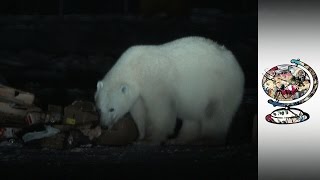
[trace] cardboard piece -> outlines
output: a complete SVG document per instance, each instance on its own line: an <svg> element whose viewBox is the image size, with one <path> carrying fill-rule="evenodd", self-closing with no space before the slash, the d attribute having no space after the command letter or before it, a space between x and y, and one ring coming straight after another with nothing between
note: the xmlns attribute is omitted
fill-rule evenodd
<svg viewBox="0 0 320 180"><path fill-rule="evenodd" d="M64 125L56 124L51 126L53 127L60 130L60 132L68 132L69 130L73 128L73 127L69 125Z"/></svg>
<svg viewBox="0 0 320 180"><path fill-rule="evenodd" d="M53 123L51 124L60 123L62 121L63 117L62 107L61 106L53 105L48 105L48 111L45 118L45 122L48 123Z"/></svg>
<svg viewBox="0 0 320 180"><path fill-rule="evenodd" d="M17 137L16 134L17 133L22 130L19 128L0 128L0 139L4 139L15 138Z"/></svg>
<svg viewBox="0 0 320 180"><path fill-rule="evenodd" d="M78 128L83 134L89 138L89 140L93 140L95 138L99 137L101 135L101 131L102 131L100 126L96 126L95 128L91 128L91 125L86 125L84 126L78 127Z"/></svg>
<svg viewBox="0 0 320 180"><path fill-rule="evenodd" d="M40 145L42 148L57 149L63 149L65 146L65 142L66 134L64 133L59 133L55 135L50 137L45 138L40 140Z"/></svg>
<svg viewBox="0 0 320 180"><path fill-rule="evenodd" d="M34 111L28 112L25 119L27 124L30 125L38 123L48 123L52 124L59 123L62 119L62 107L60 106L52 105L48 105L48 112L46 112L46 113L39 110L40 111Z"/></svg>
<svg viewBox="0 0 320 180"><path fill-rule="evenodd" d="M98 115L95 109L95 108L94 104L90 102L80 101L75 101L70 105L64 108L64 119L63 123L69 125L76 125L91 124L94 122L98 122Z"/></svg>
<svg viewBox="0 0 320 180"><path fill-rule="evenodd" d="M25 118L26 123L30 126L31 125L35 124L44 123L45 115L45 113L41 112L28 112Z"/></svg>
<svg viewBox="0 0 320 180"><path fill-rule="evenodd" d="M41 112L41 109L35 106L29 105L19 105L7 103L0 102L0 126L5 127L3 126L10 127L23 127L29 124L25 121L27 116L29 112L37 113ZM33 119L32 122L34 121ZM32 124L34 123L29 123Z"/></svg>

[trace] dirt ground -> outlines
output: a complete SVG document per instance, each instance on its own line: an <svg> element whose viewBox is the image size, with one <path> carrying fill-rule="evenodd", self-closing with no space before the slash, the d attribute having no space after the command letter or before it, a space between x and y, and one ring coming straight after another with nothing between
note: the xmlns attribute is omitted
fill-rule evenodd
<svg viewBox="0 0 320 180"><path fill-rule="evenodd" d="M1 158L0 163L2 171L8 173L9 177L15 177L21 175L20 172L26 177L32 178L34 174L44 174L40 177L59 178L72 178L88 174L94 178L102 178L115 177L120 178L149 177L146 173L151 171L156 174L156 178L163 177L185 177L202 178L219 177L225 179L233 177L249 179L257 177L257 147L253 145L245 144L240 146L220 147L188 146L170 146L166 147L152 146L131 145L120 147L75 148L75 149L61 151L46 149L27 149L13 148L1 149L0 154Z"/></svg>

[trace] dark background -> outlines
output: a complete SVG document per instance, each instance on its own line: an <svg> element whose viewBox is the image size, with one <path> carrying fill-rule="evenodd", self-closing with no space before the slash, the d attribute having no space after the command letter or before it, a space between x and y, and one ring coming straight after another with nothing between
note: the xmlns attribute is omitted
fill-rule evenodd
<svg viewBox="0 0 320 180"><path fill-rule="evenodd" d="M36 97L35 104L45 110L48 104L67 105L78 99L92 101L97 82L112 66L124 50L133 45L142 44L161 44L179 38L187 36L201 36L206 37L226 46L234 53L243 69L246 77L246 90L244 100L235 122L234 129L234 141L241 146L223 152L205 147L201 147L186 154L179 151L172 157L178 165L191 163L190 170L194 167L197 171L207 168L215 169L227 177L231 177L233 172L240 177L255 177L257 173L257 155L256 145L251 145L252 120L257 111L257 69L258 47L257 0L227 0L223 1L207 0L88 0L0 0L0 83L34 93ZM76 163L83 154L70 154L62 157L59 153L54 156L45 155L39 156L41 161L53 157L59 159L51 163L56 163L52 168L60 167L62 162L71 161L71 167L81 167L90 161L92 170L104 163L105 167L108 161L101 161L103 150L96 150L90 153L94 158L89 158ZM142 149L133 149L130 155L126 156L126 164L134 163L142 154ZM153 149L145 150L150 157L162 156L164 165L169 154L159 154ZM221 153L222 159L212 157L210 161L206 160L212 155ZM192 160L196 157L200 157L201 168ZM29 151L28 157L34 157L39 152ZM200 177L214 176L218 173L207 173ZM22 161L13 155L12 162ZM243 167L242 162L249 163L249 168ZM202 154L201 148L209 153ZM117 151L113 149L105 153ZM71 170L70 175L76 172ZM149 159L144 159L146 164ZM233 168L229 168L232 163ZM118 157L114 157L120 161ZM182 159L186 161L178 161Z"/></svg>
<svg viewBox="0 0 320 180"><path fill-rule="evenodd" d="M243 68L246 76L246 88L256 88L257 46L257 1L211 1L201 0L197 1L167 0L140 0L129 1L95 0L91 1L53 0L46 1L34 0L29 1L17 0L0 1L1 14L0 19L0 80L12 86L32 91L36 88L46 89L57 96L65 96L67 89L74 96L83 89L82 95L92 100L92 96L97 80L103 76L111 67L124 50L133 45L140 44L158 44L174 40L181 37L193 35L206 37L226 46L235 54ZM44 104L48 103L57 104L68 104L74 100L77 97L52 98L46 97ZM42 92L33 92L38 94L39 99L42 96Z"/></svg>
<svg viewBox="0 0 320 180"><path fill-rule="evenodd" d="M38 0L31 0L27 1L21 0L3 0L1 3L1 14L5 15L12 14L10 15L24 14L39 15L70 14L88 14L92 15L103 14L141 14L150 15L162 12L170 13L172 15L188 15L188 14L192 8L210 8L219 9L230 12L242 12L246 13L251 12L257 12L257 1L247 0L241 0L237 1L233 0L218 1L200 0L128 0L80 0L82 1L74 0L48 0L44 1Z"/></svg>

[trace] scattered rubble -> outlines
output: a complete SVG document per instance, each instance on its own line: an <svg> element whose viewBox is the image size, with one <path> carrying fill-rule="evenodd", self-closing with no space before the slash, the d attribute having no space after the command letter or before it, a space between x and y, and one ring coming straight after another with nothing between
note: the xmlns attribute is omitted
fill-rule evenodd
<svg viewBox="0 0 320 180"><path fill-rule="evenodd" d="M35 145L42 148L63 149L67 149L86 146L86 147L97 146L118 146L132 144L138 137L138 130L131 116L128 114L121 119L110 129L102 129L99 125L99 116L96 110L94 103L87 101L78 100L64 107L57 105L49 104L47 110L43 110L33 104L36 95L6 86L0 85L0 142L1 146L6 145L18 144L27 145ZM257 143L257 115L250 120L253 120L253 126L251 130L251 135L253 143ZM242 109L247 107L240 108L243 117L248 113ZM233 135L241 138L245 135L234 134ZM200 141L199 144L210 144L205 141ZM198 143L193 144L198 146Z"/></svg>
<svg viewBox="0 0 320 180"><path fill-rule="evenodd" d="M70 105L64 108L64 124L73 125L89 124L94 122L98 122L98 116L97 112L93 103L80 101L75 101Z"/></svg>
<svg viewBox="0 0 320 180"><path fill-rule="evenodd" d="M99 116L96 110L94 103L85 101L75 101L71 104L65 107L48 104L48 110L44 111L33 104L35 98L34 94L26 92L2 85L0 85L0 142L1 146L10 145L17 142L22 143L22 145L37 145L43 148L62 149L80 147L91 147L93 144L98 145L124 145L134 142L138 136L138 132L132 119L128 115L122 119L109 130L102 130L98 124L99 122Z"/></svg>
<svg viewBox="0 0 320 180"><path fill-rule="evenodd" d="M30 132L25 134L22 138L24 142L33 141L31 140L46 138L46 137L50 137L60 132L58 129L53 128L50 126L45 126L46 128L46 130L38 132Z"/></svg>
<svg viewBox="0 0 320 180"><path fill-rule="evenodd" d="M25 104L30 105L33 103L34 99L35 98L33 94L19 90L7 86L1 85L0 86L0 100L5 101L11 101L20 104Z"/></svg>

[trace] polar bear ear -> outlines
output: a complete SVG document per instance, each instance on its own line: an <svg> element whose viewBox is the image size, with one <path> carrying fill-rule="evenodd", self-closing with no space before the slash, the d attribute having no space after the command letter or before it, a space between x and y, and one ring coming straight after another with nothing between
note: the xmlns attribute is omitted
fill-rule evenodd
<svg viewBox="0 0 320 180"><path fill-rule="evenodd" d="M127 94L128 88L128 86L124 84L122 85L121 85L120 89L123 94Z"/></svg>
<svg viewBox="0 0 320 180"><path fill-rule="evenodd" d="M102 88L103 86L103 82L102 81L98 81L97 86L97 88L98 90Z"/></svg>

